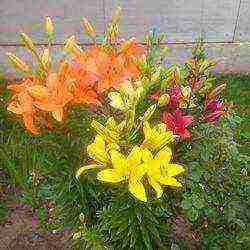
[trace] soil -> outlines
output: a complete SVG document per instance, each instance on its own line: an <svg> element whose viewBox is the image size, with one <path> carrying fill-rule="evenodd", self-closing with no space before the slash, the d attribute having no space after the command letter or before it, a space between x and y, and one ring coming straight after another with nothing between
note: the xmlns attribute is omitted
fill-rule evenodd
<svg viewBox="0 0 250 250"><path fill-rule="evenodd" d="M32 212L29 208L25 207L17 207L17 204L13 203L8 205L10 212L7 220L3 221L5 222L0 225L0 250L59 250L70 249L68 242L68 238L70 234L70 230L59 231L61 232L54 231L49 233L45 232L40 229L38 223L34 219Z"/></svg>

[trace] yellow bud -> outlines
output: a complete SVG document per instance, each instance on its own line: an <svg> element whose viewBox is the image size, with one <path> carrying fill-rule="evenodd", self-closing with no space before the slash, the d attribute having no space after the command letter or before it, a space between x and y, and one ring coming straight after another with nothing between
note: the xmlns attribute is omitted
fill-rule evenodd
<svg viewBox="0 0 250 250"><path fill-rule="evenodd" d="M225 83L223 84L222 84L218 86L208 94L209 99L211 99L216 96L217 96L223 91L224 91L227 85Z"/></svg>
<svg viewBox="0 0 250 250"><path fill-rule="evenodd" d="M170 100L170 96L168 94L165 94L161 95L158 101L158 105L161 107L167 105L168 104Z"/></svg>
<svg viewBox="0 0 250 250"><path fill-rule="evenodd" d="M118 6L113 15L111 23L112 22L114 24L116 24L119 20L122 14L122 8L119 6Z"/></svg>
<svg viewBox="0 0 250 250"><path fill-rule="evenodd" d="M150 46L151 43L150 42L149 35L145 35L144 41L147 46Z"/></svg>
<svg viewBox="0 0 250 250"><path fill-rule="evenodd" d="M6 53L6 56L7 54L9 60L12 64L15 67L25 72L29 71L29 66L23 61L18 57L15 55L11 53Z"/></svg>
<svg viewBox="0 0 250 250"><path fill-rule="evenodd" d="M42 55L41 60L43 64L45 67L49 64L51 63L51 59L50 52L49 48L45 48Z"/></svg>
<svg viewBox="0 0 250 250"><path fill-rule="evenodd" d="M87 224L86 223L86 219L84 214L82 212L79 216L80 223L83 225Z"/></svg>
<svg viewBox="0 0 250 250"><path fill-rule="evenodd" d="M60 82L64 82L66 78L69 73L70 70L69 65L67 61L62 61L60 64L58 72L58 78Z"/></svg>
<svg viewBox="0 0 250 250"><path fill-rule="evenodd" d="M145 122L149 120L154 113L157 107L157 106L158 105L154 104L152 105L147 109L142 118L142 121Z"/></svg>
<svg viewBox="0 0 250 250"><path fill-rule="evenodd" d="M25 33L21 32L21 34L20 34L22 42L24 43L27 48L33 51L36 49L35 46L35 45L32 39L27 35Z"/></svg>
<svg viewBox="0 0 250 250"><path fill-rule="evenodd" d="M75 38L75 37L73 34L72 36L68 38L65 42L64 50L68 52L69 53L83 53L83 51L80 46L76 43Z"/></svg>
<svg viewBox="0 0 250 250"><path fill-rule="evenodd" d="M90 22L84 17L83 18L83 23L82 23L84 28L85 28L86 33L90 36L93 37L95 37L96 34L94 33L96 33L94 28Z"/></svg>
<svg viewBox="0 0 250 250"><path fill-rule="evenodd" d="M116 24L112 25L111 25L108 30L108 36L110 40L112 40L116 39L119 33L119 26Z"/></svg>
<svg viewBox="0 0 250 250"><path fill-rule="evenodd" d="M159 80L160 75L161 71L159 70L158 70L153 74L151 79L153 80L151 81L155 81Z"/></svg>
<svg viewBox="0 0 250 250"><path fill-rule="evenodd" d="M51 38L53 34L54 30L54 28L52 20L50 17L46 17L45 20L45 26L46 32L48 36L49 37Z"/></svg>

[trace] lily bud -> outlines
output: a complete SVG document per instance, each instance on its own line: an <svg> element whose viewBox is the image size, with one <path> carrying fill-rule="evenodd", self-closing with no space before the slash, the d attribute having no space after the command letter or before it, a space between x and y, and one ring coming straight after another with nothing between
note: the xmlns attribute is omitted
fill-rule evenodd
<svg viewBox="0 0 250 250"><path fill-rule="evenodd" d="M51 63L51 57L49 48L45 48L42 55L41 60L44 66L47 67L47 65Z"/></svg>
<svg viewBox="0 0 250 250"><path fill-rule="evenodd" d="M111 25L108 30L108 36L111 41L116 39L119 33L119 28L117 24L113 24L115 25Z"/></svg>
<svg viewBox="0 0 250 250"><path fill-rule="evenodd" d="M213 99L212 98L217 96L226 88L226 84L225 83L218 86L208 94L209 99Z"/></svg>
<svg viewBox="0 0 250 250"><path fill-rule="evenodd" d="M50 17L46 17L45 22L45 27L47 36L51 39L53 35L54 29L53 23L51 18Z"/></svg>
<svg viewBox="0 0 250 250"><path fill-rule="evenodd" d="M73 34L72 36L68 38L65 42L64 50L68 52L69 53L83 53L83 51L80 46L76 43L75 38L75 37Z"/></svg>
<svg viewBox="0 0 250 250"><path fill-rule="evenodd" d="M84 17L83 18L83 23L82 21L83 27L84 27L86 32L89 36L94 37L96 36L96 33L94 28L90 22Z"/></svg>
<svg viewBox="0 0 250 250"><path fill-rule="evenodd" d="M148 48L151 44L149 37L149 35L145 35L144 41L147 47L148 45Z"/></svg>
<svg viewBox="0 0 250 250"><path fill-rule="evenodd" d="M157 70L152 76L151 80L154 81L160 80L159 79L161 71L159 70Z"/></svg>
<svg viewBox="0 0 250 250"><path fill-rule="evenodd" d="M119 6L118 6L113 15L111 23L112 22L114 24L116 24L119 20L122 14L122 8Z"/></svg>
<svg viewBox="0 0 250 250"><path fill-rule="evenodd" d="M24 43L27 48L33 51L34 51L36 50L35 45L33 41L29 36L22 32L20 33L22 34L20 34L22 42Z"/></svg>
<svg viewBox="0 0 250 250"><path fill-rule="evenodd" d="M6 55L7 55L10 62L13 66L25 72L29 71L29 66L23 61L18 57L12 53L6 53Z"/></svg>
<svg viewBox="0 0 250 250"><path fill-rule="evenodd" d="M168 94L165 94L161 95L158 101L158 105L161 107L162 107L168 104L170 100L170 96Z"/></svg>
<svg viewBox="0 0 250 250"><path fill-rule="evenodd" d="M154 104L152 105L147 109L142 118L142 122L145 122L149 120L154 113L157 107L157 104Z"/></svg>

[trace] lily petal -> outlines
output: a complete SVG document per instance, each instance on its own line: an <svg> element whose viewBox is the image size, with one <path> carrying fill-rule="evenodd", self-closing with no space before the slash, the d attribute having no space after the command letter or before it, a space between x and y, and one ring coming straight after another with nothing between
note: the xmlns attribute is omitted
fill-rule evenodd
<svg viewBox="0 0 250 250"><path fill-rule="evenodd" d="M154 178L148 177L149 184L151 185L156 192L157 196L157 198L160 198L162 196L163 190L160 185Z"/></svg>
<svg viewBox="0 0 250 250"><path fill-rule="evenodd" d="M167 170L167 174L170 178L171 177L175 176L185 171L184 167L182 165L176 164L168 164L166 170Z"/></svg>
<svg viewBox="0 0 250 250"><path fill-rule="evenodd" d="M126 159L121 153L116 150L111 150L110 153L111 157L111 161L113 165L114 169L116 169L120 171L124 171L126 167Z"/></svg>
<svg viewBox="0 0 250 250"><path fill-rule="evenodd" d="M97 179L101 181L115 183L120 182L124 180L124 176L119 173L120 172L114 169L106 169L101 171L97 174Z"/></svg>
<svg viewBox="0 0 250 250"><path fill-rule="evenodd" d="M177 187L182 187L182 184L175 179L176 178L170 177L163 177L159 179L159 182L164 185L172 186Z"/></svg>
<svg viewBox="0 0 250 250"><path fill-rule="evenodd" d="M99 168L104 166L102 165L89 165L81 167L77 170L76 175L76 176L78 179L80 175L81 175L86 171L92 169L94 169Z"/></svg>
<svg viewBox="0 0 250 250"><path fill-rule="evenodd" d="M154 159L157 160L161 161L165 165L169 163L172 156L172 152L170 148L168 147L166 147L164 148L158 152Z"/></svg>
<svg viewBox="0 0 250 250"><path fill-rule="evenodd" d="M144 202L147 202L146 192L144 187L142 183L138 181L139 182L130 182L129 185L129 190L131 194L132 194L138 199Z"/></svg>

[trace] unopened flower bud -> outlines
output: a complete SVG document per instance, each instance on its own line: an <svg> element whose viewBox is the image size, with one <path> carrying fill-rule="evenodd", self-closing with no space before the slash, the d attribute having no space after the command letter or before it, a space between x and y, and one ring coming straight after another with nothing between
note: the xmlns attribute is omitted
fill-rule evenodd
<svg viewBox="0 0 250 250"><path fill-rule="evenodd" d="M24 43L26 47L33 51L36 49L35 46L34 42L33 41L29 36L22 32L20 33L22 34L20 34L22 42Z"/></svg>
<svg viewBox="0 0 250 250"><path fill-rule="evenodd" d="M170 100L170 96L168 94L164 94L160 96L158 101L158 105L161 107L162 107L168 104Z"/></svg>
<svg viewBox="0 0 250 250"><path fill-rule="evenodd" d="M142 121L145 122L149 120L154 113L157 107L157 106L158 105L154 104L152 105L147 109L142 118Z"/></svg>
<svg viewBox="0 0 250 250"><path fill-rule="evenodd" d="M23 61L18 57L12 53L6 53L6 56L7 54L9 60L13 66L25 72L29 71L29 66Z"/></svg>
<svg viewBox="0 0 250 250"><path fill-rule="evenodd" d="M46 33L49 38L52 38L54 30L54 28L52 20L50 17L46 17L45 20L45 25Z"/></svg>
<svg viewBox="0 0 250 250"><path fill-rule="evenodd" d="M83 51L80 46L76 43L75 38L75 36L73 35L65 41L65 43L64 50L68 52L69 53L82 53Z"/></svg>
<svg viewBox="0 0 250 250"><path fill-rule="evenodd" d="M45 67L50 63L51 63L51 59L50 52L49 48L45 48L42 55L41 60L42 62Z"/></svg>
<svg viewBox="0 0 250 250"><path fill-rule="evenodd" d="M122 8L119 6L118 6L113 15L111 23L112 22L114 24L116 24L119 20L122 14Z"/></svg>
<svg viewBox="0 0 250 250"><path fill-rule="evenodd" d="M149 37L149 35L145 35L144 41L146 45L146 46L150 46L151 45Z"/></svg>
<svg viewBox="0 0 250 250"><path fill-rule="evenodd" d="M95 37L96 33L94 28L90 22L84 17L83 18L83 23L82 21L83 27L84 27L87 34L92 37Z"/></svg>

